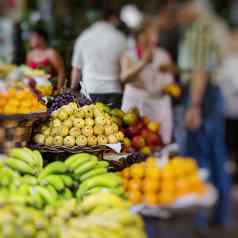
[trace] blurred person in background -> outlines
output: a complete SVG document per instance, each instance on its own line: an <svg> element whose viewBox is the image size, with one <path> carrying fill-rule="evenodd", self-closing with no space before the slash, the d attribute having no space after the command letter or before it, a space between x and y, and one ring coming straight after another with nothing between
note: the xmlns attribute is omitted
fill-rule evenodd
<svg viewBox="0 0 238 238"><path fill-rule="evenodd" d="M126 111L133 107L138 107L143 116L148 116L153 121L160 121L162 137L164 143L168 143L171 141L172 127L172 109L170 97L162 93L165 87L173 82L173 75L170 71L172 63L170 56L165 50L157 47L158 37L158 26L156 21L152 20L149 20L144 22L140 28L135 32L135 47L128 50L122 58L121 63L122 72L121 75L121 79L125 87L123 98L122 109Z"/></svg>
<svg viewBox="0 0 238 238"><path fill-rule="evenodd" d="M238 161L238 108L237 104L238 100L238 76L237 72L238 66L238 29L236 26L231 33L231 38L232 40L230 45L229 43L230 50L224 59L221 69L219 72L219 82L223 93L225 97L226 105L225 111L226 123L226 139L229 151L230 158L237 163Z"/></svg>
<svg viewBox="0 0 238 238"><path fill-rule="evenodd" d="M65 74L63 61L61 57L55 49L49 47L47 43L47 33L40 27L36 27L31 31L29 39L30 50L27 54L27 58L26 62L28 66L34 69L41 69L45 71L51 76L50 80L54 89L54 94L56 94L60 92L60 91L64 86Z"/></svg>
<svg viewBox="0 0 238 238"><path fill-rule="evenodd" d="M99 101L110 104L114 107L121 107L122 91L122 87L120 79L120 60L124 51L127 49L127 38L117 29L119 22L118 12L110 9L106 9L104 13L103 20L95 23L83 32L76 41L72 61L72 75L71 88L76 89L80 83L81 77L82 75L82 82L85 87L86 92L88 93L93 101Z"/></svg>
<svg viewBox="0 0 238 238"><path fill-rule="evenodd" d="M229 222L230 188L230 179L225 168L227 157L224 136L224 111L223 98L220 90L215 81L216 73L222 59L220 58L221 54L219 44L214 36L213 19L207 11L204 1L200 0L181 0L178 9L178 20L183 28L183 35L180 43L178 64L181 74L181 79L184 86L184 94L180 113L176 116L180 116L178 127L176 133L176 138L181 149L181 153L186 156L190 156L196 159L200 167L209 169L211 182L216 186L219 196L213 215L212 224L225 225ZM201 212L197 220L199 231L206 232L208 223L205 215Z"/></svg>

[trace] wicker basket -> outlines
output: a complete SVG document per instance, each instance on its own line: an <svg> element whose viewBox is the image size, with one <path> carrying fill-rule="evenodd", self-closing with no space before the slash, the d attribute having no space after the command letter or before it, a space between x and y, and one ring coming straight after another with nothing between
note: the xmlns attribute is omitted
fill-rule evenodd
<svg viewBox="0 0 238 238"><path fill-rule="evenodd" d="M48 115L47 113L31 113L33 114L21 115L0 115L0 153L5 153L10 149L16 146L24 146L28 143L31 136L32 128L33 123L40 119L43 119L49 116Z"/></svg>

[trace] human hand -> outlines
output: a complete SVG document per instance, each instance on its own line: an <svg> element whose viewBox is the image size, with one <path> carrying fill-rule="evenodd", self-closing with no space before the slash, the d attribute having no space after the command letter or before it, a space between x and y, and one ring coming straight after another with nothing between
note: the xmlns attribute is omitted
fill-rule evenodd
<svg viewBox="0 0 238 238"><path fill-rule="evenodd" d="M201 126L202 120L201 115L201 111L200 107L194 107L196 106L192 107L191 107L186 111L185 116L185 124L187 128L193 130L197 129Z"/></svg>

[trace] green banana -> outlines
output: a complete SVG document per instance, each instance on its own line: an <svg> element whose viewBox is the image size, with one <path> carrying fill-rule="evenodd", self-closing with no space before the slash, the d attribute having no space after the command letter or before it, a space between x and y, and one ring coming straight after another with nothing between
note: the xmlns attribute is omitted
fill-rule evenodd
<svg viewBox="0 0 238 238"><path fill-rule="evenodd" d="M63 181L65 186L70 187L72 187L74 185L74 181L73 180L70 176L66 175L60 175Z"/></svg>
<svg viewBox="0 0 238 238"><path fill-rule="evenodd" d="M42 208L42 207L44 203L43 197L37 192L33 193L32 191L31 196L31 202L32 206L33 206L39 209Z"/></svg>
<svg viewBox="0 0 238 238"><path fill-rule="evenodd" d="M43 184L45 181L47 185L51 185L52 186L58 191L59 191L63 190L65 185L64 184L63 180L60 175L56 175L52 174L53 175L49 175L45 177L44 176Z"/></svg>
<svg viewBox="0 0 238 238"><path fill-rule="evenodd" d="M36 186L35 188L40 195L43 200L47 203L50 204L54 204L56 201L52 195L52 191L51 193L47 188L40 186Z"/></svg>
<svg viewBox="0 0 238 238"><path fill-rule="evenodd" d="M109 173L107 174L99 175L88 179L83 182L80 186L77 192L77 194L81 194L92 188L97 186L101 186L111 188L118 186L120 183L116 175L114 174L109 174Z"/></svg>
<svg viewBox="0 0 238 238"><path fill-rule="evenodd" d="M84 180L85 180L98 175L105 174L107 173L107 169L102 167L97 168L97 165L96 168L85 173L79 178L82 183Z"/></svg>
<svg viewBox="0 0 238 238"><path fill-rule="evenodd" d="M38 150L34 150L33 152L37 158L39 167L42 168L43 168L43 158L41 154Z"/></svg>
<svg viewBox="0 0 238 238"><path fill-rule="evenodd" d="M79 153L81 154L76 154L72 155L65 160L65 163L69 168L74 168L72 167L73 165L73 164L77 162L78 164L79 162L78 167L81 163L82 164L87 161L90 160L92 155L91 155L87 153Z"/></svg>
<svg viewBox="0 0 238 238"><path fill-rule="evenodd" d="M109 167L109 163L106 161L99 161L96 167L99 168L108 168Z"/></svg>
<svg viewBox="0 0 238 238"><path fill-rule="evenodd" d="M9 153L9 157L23 161L29 165L33 167L37 165L37 161L36 161L35 157L32 156L32 154L29 149L23 148L14 148L12 149L11 149Z"/></svg>
<svg viewBox="0 0 238 238"><path fill-rule="evenodd" d="M95 168L95 167L97 164L97 159L93 158L95 159L92 159L89 161L85 163L74 171L74 173L76 177L77 178L78 178L84 174L85 173L94 168Z"/></svg>
<svg viewBox="0 0 238 238"><path fill-rule="evenodd" d="M47 165L42 171L39 176L39 178L43 178L51 174L63 174L67 172L67 167L64 162L59 161L55 161L57 162L53 162Z"/></svg>
<svg viewBox="0 0 238 238"><path fill-rule="evenodd" d="M56 200L58 199L58 194L56 190L53 186L49 185L45 188L50 192L50 193L52 197Z"/></svg>
<svg viewBox="0 0 238 238"><path fill-rule="evenodd" d="M22 184L19 189L17 193L17 194L22 195L28 195L30 192L30 186L27 184Z"/></svg>
<svg viewBox="0 0 238 238"><path fill-rule="evenodd" d="M22 181L28 184L33 185L37 185L38 181L36 177L29 175L25 175L22 177Z"/></svg>
<svg viewBox="0 0 238 238"><path fill-rule="evenodd" d="M62 193L63 198L64 198L68 200L72 198L73 196L73 195L70 189L67 188L66 187Z"/></svg>
<svg viewBox="0 0 238 238"><path fill-rule="evenodd" d="M37 171L24 161L17 159L12 158L8 158L6 161L7 166L21 173L31 174L32 175L36 175L37 173Z"/></svg>

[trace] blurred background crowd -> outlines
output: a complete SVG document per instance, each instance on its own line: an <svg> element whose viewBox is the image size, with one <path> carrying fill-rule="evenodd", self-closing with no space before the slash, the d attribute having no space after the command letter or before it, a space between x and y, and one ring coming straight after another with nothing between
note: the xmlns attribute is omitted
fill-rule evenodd
<svg viewBox="0 0 238 238"><path fill-rule="evenodd" d="M70 87L75 90L83 88L92 99L115 105L127 110L132 106L137 106L143 114L147 115L153 120L161 122L164 143L176 142L179 146L181 154L191 156L198 160L200 167L209 169L211 179L219 191L219 201L212 220L215 224L226 225L230 218L230 195L231 182L237 182L238 147L238 78L237 74L238 62L238 0L221 1L197 0L138 0L131 1L115 0L111 1L99 0L78 1L74 0L37 0L33 1L21 0L5 0L0 2L0 62L19 64L26 64L32 68L43 67L59 79L53 83L56 94L65 86ZM172 98L162 93L170 83L176 83L182 93L178 99L177 89L172 89L173 94ZM198 222L205 231L207 225L201 213L198 218ZM64 81L65 75L68 80Z"/></svg>

